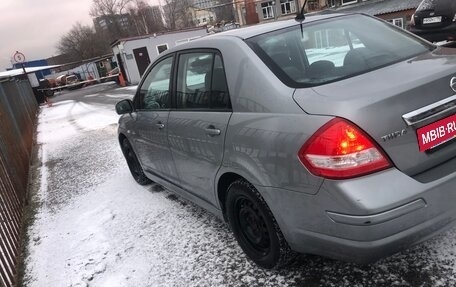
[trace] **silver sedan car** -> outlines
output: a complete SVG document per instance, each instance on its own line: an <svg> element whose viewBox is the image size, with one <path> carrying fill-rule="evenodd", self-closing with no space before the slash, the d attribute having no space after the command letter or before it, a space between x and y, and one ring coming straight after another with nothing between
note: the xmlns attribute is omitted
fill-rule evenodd
<svg viewBox="0 0 456 287"><path fill-rule="evenodd" d="M451 226L456 216L456 51L436 46L384 21L363 14L308 16L304 21L290 20L254 26L211 35L168 50L151 64L139 85L134 99L119 102L115 108L120 115L118 138L132 175L139 184L147 184L153 181L212 212L228 222L239 244L250 259L264 268L276 268L288 263L296 252L316 254L333 258L363 263L371 262L422 241Z"/></svg>

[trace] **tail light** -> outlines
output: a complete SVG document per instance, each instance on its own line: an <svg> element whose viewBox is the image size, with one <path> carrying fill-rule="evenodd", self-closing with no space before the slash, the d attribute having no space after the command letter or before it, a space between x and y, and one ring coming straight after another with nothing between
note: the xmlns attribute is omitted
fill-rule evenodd
<svg viewBox="0 0 456 287"><path fill-rule="evenodd" d="M334 179L343 179L356 177L376 172L391 167L392 165L384 153L369 136L354 124L346 120L339 118L334 118L319 129L300 149L298 156L303 165L314 175Z"/></svg>

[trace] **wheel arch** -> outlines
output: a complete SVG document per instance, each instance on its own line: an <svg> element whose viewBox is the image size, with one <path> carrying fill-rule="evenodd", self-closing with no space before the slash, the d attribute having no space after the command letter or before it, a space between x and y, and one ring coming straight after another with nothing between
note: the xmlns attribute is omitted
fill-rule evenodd
<svg viewBox="0 0 456 287"><path fill-rule="evenodd" d="M251 174L234 171L227 169L221 171L217 178L216 191L216 199L222 212L224 221L228 222L226 215L226 209L225 204L227 196L229 186L235 181L240 179L252 185L257 191L271 212L278 224L284 235L288 235L288 230L280 212L277 212L277 208L274 204L275 197L271 196L271 192L266 190L260 185L258 183L260 179Z"/></svg>
<svg viewBox="0 0 456 287"><path fill-rule="evenodd" d="M249 181L242 176L236 173L232 172L226 172L220 176L218 180L217 187L217 198L223 214L225 221L227 221L226 217L225 202L228 190L228 187L235 181L240 179L244 180L248 182Z"/></svg>
<svg viewBox="0 0 456 287"><path fill-rule="evenodd" d="M249 192L259 205L263 206L267 216L269 218L271 230L277 235L276 239L277 247L280 251L276 261L270 263L274 265L263 265L256 261L255 257L251 257L241 243L242 240L238 238L238 235L235 235L239 244L244 251L254 262L267 269L277 269L289 264L294 257L295 253L291 250L286 238L276 217L270 207L264 195L260 191L261 189L256 188L251 182L244 177L236 173L230 172L226 172L220 178L218 184L218 199L222 208L223 217L228 224L233 228L233 222L238 222L237 220L233 220L233 207L231 203L233 202L233 193L228 193L228 188L236 184L235 193L237 193L240 185L249 190ZM231 204L226 204L227 200Z"/></svg>
<svg viewBox="0 0 456 287"><path fill-rule="evenodd" d="M119 144L122 145L122 142L124 139L128 139L127 138L123 133L119 133L118 138Z"/></svg>

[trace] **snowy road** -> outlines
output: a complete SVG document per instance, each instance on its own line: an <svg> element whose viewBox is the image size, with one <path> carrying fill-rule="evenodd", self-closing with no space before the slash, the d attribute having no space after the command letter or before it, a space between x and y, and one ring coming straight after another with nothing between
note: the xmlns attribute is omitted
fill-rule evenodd
<svg viewBox="0 0 456 287"><path fill-rule="evenodd" d="M157 185L143 187L136 184L129 173L116 139L116 125L118 116L114 112L113 103L132 94L133 88L122 88L114 89L112 85L100 85L56 96L53 108L42 107L39 121L38 134L39 154L43 164L39 167L38 188L34 198L39 204L35 222L28 230L29 236L24 285L33 287L90 286L122 287L157 286L456 286L456 230L451 230L433 240L369 266L359 266L313 256L301 256L295 264L282 271L265 271L251 264L245 257L232 236L227 225L197 206L184 202Z"/></svg>

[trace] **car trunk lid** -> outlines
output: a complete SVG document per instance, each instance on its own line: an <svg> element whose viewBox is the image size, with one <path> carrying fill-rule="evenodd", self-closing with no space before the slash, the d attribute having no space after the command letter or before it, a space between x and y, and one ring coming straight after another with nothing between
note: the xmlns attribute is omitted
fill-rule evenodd
<svg viewBox="0 0 456 287"><path fill-rule="evenodd" d="M336 82L311 88L295 90L294 98L298 105L307 113L319 115L329 115L341 117L349 120L356 124L372 137L384 150L398 169L409 175L415 175L432 168L456 156L456 142L452 141L431 150L421 151L418 141L417 130L455 114L456 109L451 108L452 103L456 106L456 99L454 103L447 99L456 94L450 86L451 79L456 76L456 52L449 49L439 48L434 51L417 57L360 75ZM447 111L428 109L434 105L438 106L441 101L448 102L444 107Z"/></svg>

